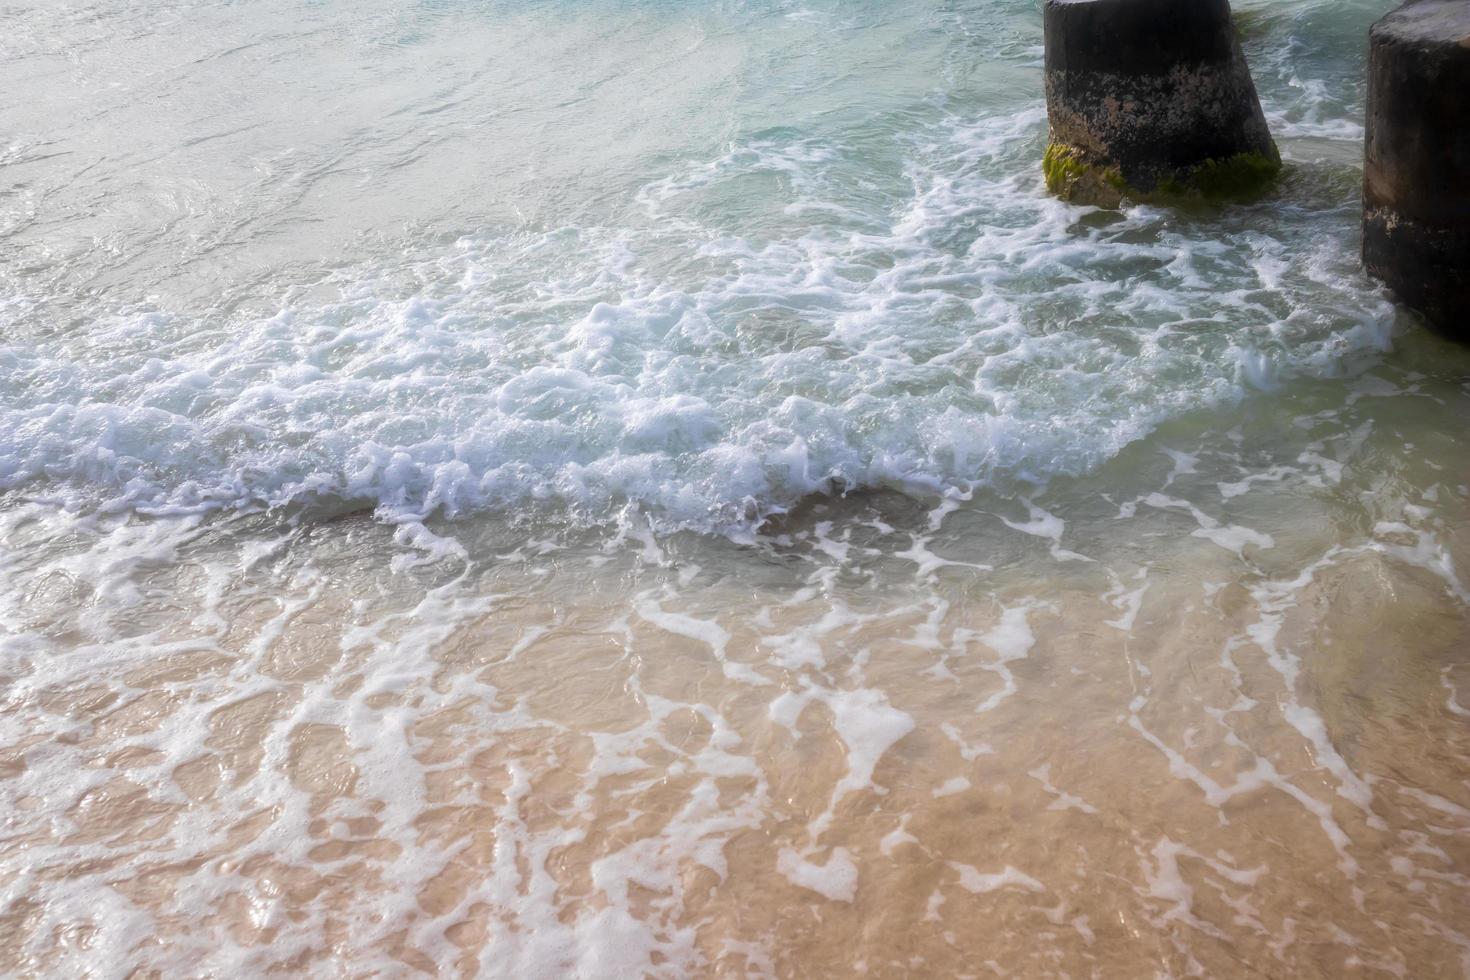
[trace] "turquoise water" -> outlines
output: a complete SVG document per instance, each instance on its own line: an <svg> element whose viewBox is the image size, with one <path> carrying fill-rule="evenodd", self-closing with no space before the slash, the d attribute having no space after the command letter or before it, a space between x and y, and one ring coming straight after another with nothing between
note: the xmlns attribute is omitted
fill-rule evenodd
<svg viewBox="0 0 1470 980"><path fill-rule="evenodd" d="M430 972L511 976L1190 975L1448 975L1466 964L1466 588L1470 354L1429 334L1359 270L1358 249L1366 29L1389 5L1363 0L1236 2L1244 47L1288 169L1269 195L1233 206L1099 212L1045 196L1040 5L1029 2L96 2L7 8L0 71L0 680L3 970L67 975Z"/></svg>
<svg viewBox="0 0 1470 980"><path fill-rule="evenodd" d="M36 90L9 110L15 202L5 240L6 322L0 486L158 512L341 498L407 516L517 508L547 499L594 523L625 502L666 524L731 531L834 486L936 490L1085 473L1173 417L1225 407L1300 377L1340 376L1389 346L1394 312L1356 267L1361 38L1374 4L1242 7L1266 105L1293 167L1281 193L1254 206L1192 214L1084 212L1044 198L1035 165L1046 135L1039 90L1038 12L1023 3L922 7L444 5L404 8L61 8L20 18L11 83Z"/></svg>

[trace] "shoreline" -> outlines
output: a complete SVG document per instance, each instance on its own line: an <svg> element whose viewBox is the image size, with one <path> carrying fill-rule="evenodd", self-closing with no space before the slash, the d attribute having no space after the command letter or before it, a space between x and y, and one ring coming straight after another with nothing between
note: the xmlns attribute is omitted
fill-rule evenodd
<svg viewBox="0 0 1470 980"><path fill-rule="evenodd" d="M41 919L6 918L22 939L9 969L109 955L200 969L450 966L494 976L648 971L656 975L895 975L909 970L1047 973L1276 969L1326 978L1351 967L1421 976L1462 968L1470 807L1460 776L1467 753L1470 527L1461 517L1470 489L1404 466L1400 409L1429 393L1372 376L1341 383L1364 393L1324 418L1305 392L1287 401L1304 427L1287 439L1267 405L1227 433L1161 434L1088 478L1028 500L983 497L930 504L882 495L812 504L759 547L694 536L567 539L509 532L491 520L392 528L361 517L276 525L264 518L190 526L167 548L134 522L53 550L32 569L7 568L12 678L1 723L11 835L0 861L47 898ZM129 903L85 943L63 941L99 887ZM64 591L57 575L110 552L105 591Z"/></svg>

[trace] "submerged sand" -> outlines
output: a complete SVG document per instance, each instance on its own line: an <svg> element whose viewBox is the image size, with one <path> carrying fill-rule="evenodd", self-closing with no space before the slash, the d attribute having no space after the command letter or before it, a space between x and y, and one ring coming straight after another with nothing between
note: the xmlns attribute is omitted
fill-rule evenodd
<svg viewBox="0 0 1470 980"><path fill-rule="evenodd" d="M1470 651L1468 488L1414 441L1460 437L1429 425L1410 439L1388 396L1285 437L1268 419L1225 435L1166 433L1095 478L1037 496L979 494L928 501L887 494L817 502L742 544L696 535L656 536L631 515L615 533L539 534L494 520L388 527L367 517L63 518L37 502L7 510L6 696L3 705L0 968L15 975L630 976L1455 976L1470 969Z"/></svg>

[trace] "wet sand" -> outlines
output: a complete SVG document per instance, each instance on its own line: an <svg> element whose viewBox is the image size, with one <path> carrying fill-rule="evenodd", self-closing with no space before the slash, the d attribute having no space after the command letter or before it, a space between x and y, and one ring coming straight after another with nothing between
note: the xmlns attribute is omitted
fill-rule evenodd
<svg viewBox="0 0 1470 980"><path fill-rule="evenodd" d="M1376 436L1338 465L1338 443L1296 469L1220 489L1205 512L1211 455L1147 450L1135 500L1099 499L1086 485L1032 502L997 497L924 503L891 494L817 503L748 544L648 533L632 520L613 538L543 539L489 522L392 529L362 517L59 525L41 509L6 524L13 555L43 527L45 543L8 570L31 591L9 610L3 765L4 970L31 977L103 962L102 975L780 976L1453 976L1470 969L1470 640L1461 570L1470 559L1463 487L1427 489L1375 455ZM1250 513L1277 515L1272 529L1229 522ZM114 564L92 568L102 539Z"/></svg>

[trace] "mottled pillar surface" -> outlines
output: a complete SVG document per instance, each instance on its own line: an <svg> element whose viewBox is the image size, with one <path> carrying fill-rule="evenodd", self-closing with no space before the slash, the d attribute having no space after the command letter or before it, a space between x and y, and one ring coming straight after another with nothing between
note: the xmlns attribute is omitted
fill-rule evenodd
<svg viewBox="0 0 1470 980"><path fill-rule="evenodd" d="M1045 7L1045 82L1051 134L1045 165L1049 189L1065 199L1111 207L1126 198L1145 199L1155 195L1196 194L1212 197L1255 191L1274 178L1281 164L1232 22L1228 0L1047 0Z"/></svg>

